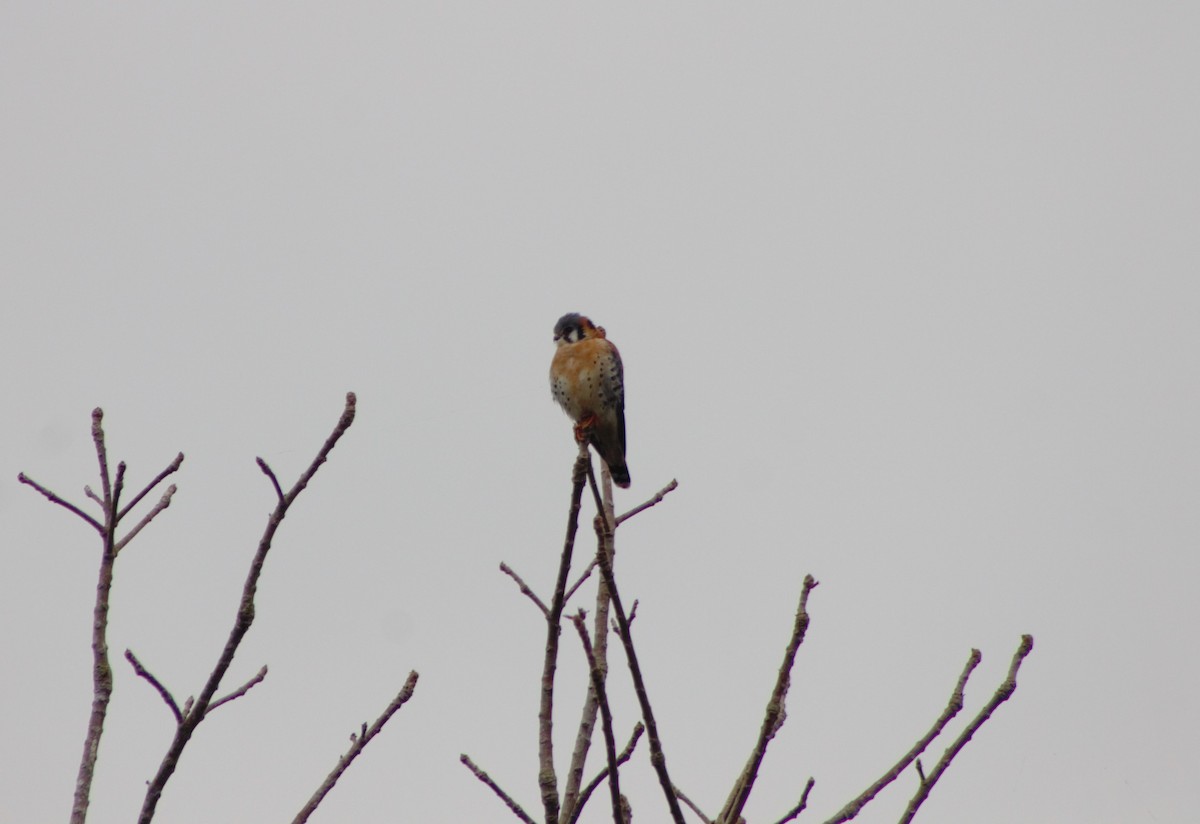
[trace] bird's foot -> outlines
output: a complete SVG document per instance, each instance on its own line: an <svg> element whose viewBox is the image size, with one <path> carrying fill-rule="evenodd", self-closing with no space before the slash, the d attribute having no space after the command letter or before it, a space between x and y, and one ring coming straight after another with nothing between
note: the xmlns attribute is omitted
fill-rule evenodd
<svg viewBox="0 0 1200 824"><path fill-rule="evenodd" d="M590 430L598 423L595 415L589 414L581 418L574 426L574 436L577 443L581 445L588 442Z"/></svg>

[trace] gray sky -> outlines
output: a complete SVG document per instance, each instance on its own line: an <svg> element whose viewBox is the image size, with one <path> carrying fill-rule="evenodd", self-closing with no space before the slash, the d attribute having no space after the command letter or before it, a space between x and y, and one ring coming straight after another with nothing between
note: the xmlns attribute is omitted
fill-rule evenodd
<svg viewBox="0 0 1200 824"><path fill-rule="evenodd" d="M111 455L128 461L134 486L185 451L175 504L119 558L110 628L117 677L90 820L130 822L172 732L168 711L118 657L129 646L181 697L197 692L221 646L273 492L252 461L261 454L289 484L333 427L347 389L359 393L359 419L285 523L265 572L255 625L228 679L232 687L269 663L267 682L202 725L158 809L169 823L290 821L364 720L373 719L415 667L418 692L326 801L321 821L515 821L456 761L464 750L536 812L536 721L542 619L496 566L505 559L547 595L564 527L574 443L546 385L553 322L578 310L606 327L626 360L631 506L676 476L680 490L618 533L625 598L642 601L635 629L675 781L713 813L752 746L805 572L819 578L788 713L747 811L751 821L774 821L816 776L808 821L823 820L893 763L939 714L972 645L985 654L966 696L971 714L999 683L1023 631L1038 639L1017 690L937 787L920 821L1181 822L1200 807L1196 643L1200 475L1199 382L1200 13L1192 3L1032 2L605 6L552 4L5 4L0 7L0 253L4 404L0 419L0 520L5 574L0 579L0 823L62 821L68 812L90 693L88 637L98 546L84 525L15 483L20 469L75 500L95 477L88 412L104 407ZM643 750L624 778L640 821L666 819ZM566 742L584 681L582 654L566 635L559 735ZM916 781L909 773L858 820L895 821ZM620 656L611 681L621 740L636 717ZM611 819L598 802L587 821Z"/></svg>

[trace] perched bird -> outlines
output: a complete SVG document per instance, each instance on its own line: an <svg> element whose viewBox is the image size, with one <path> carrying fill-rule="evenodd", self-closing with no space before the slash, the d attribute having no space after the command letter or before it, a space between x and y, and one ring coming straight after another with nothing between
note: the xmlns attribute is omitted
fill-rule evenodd
<svg viewBox="0 0 1200 824"><path fill-rule="evenodd" d="M623 366L618 350L606 337L605 330L580 314L571 313L560 317L554 328L555 353L550 368L550 381L553 398L575 422L575 435L577 442L591 444L608 466L614 483L623 488L630 487L630 477L625 458L626 446L624 404Z"/></svg>

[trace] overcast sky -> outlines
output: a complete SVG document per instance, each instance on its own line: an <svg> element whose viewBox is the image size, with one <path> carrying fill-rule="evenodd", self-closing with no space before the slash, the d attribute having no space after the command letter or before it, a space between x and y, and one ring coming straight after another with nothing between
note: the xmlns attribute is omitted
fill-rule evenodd
<svg viewBox="0 0 1200 824"><path fill-rule="evenodd" d="M0 410L0 823L29 824L67 819L90 697L89 631L99 544L85 525L15 481L20 470L80 503L96 480L88 414L102 405L111 453L136 487L185 451L174 504L119 557L109 630L116 681L89 820L131 822L173 729L167 708L119 657L128 646L181 698L198 692L231 626L242 581L275 495L253 462L259 454L290 484L334 426L347 389L359 393L359 418L283 525L260 586L257 620L227 679L230 689L269 663L267 681L202 725L159 805L159 820L173 824L290 821L365 720L373 719L416 668L418 691L327 799L315 822L515 821L456 760L466 751L536 815L536 711L545 625L497 565L504 559L548 598L565 525L574 442L546 382L555 319L576 310L605 326L625 359L631 490L617 492L623 510L677 477L680 489L618 532L618 571L626 600L641 599L635 631L674 780L713 815L753 745L806 572L819 578L784 729L771 746L747 818L773 823L815 776L807 821L822 821L889 767L938 716L972 647L984 652L954 734L999 684L1023 632L1037 637L1016 692L957 760L917 819L926 822L1185 822L1200 808L1200 667L1196 653L1200 464L1200 11L1194 3L1038 2L996 3L580 4L496 3L3 3L0 7L0 341L6 402ZM565 635L557 732L564 752L584 686L582 654ZM643 747L624 775L638 822L667 820ZM896 821L917 781L910 771L858 820ZM621 655L610 678L621 741L637 718ZM612 820L599 795L586 821Z"/></svg>

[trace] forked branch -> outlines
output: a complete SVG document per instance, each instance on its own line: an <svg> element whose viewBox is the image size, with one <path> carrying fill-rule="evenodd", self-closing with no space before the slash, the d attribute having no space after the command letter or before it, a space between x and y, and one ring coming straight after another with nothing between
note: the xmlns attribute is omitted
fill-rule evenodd
<svg viewBox="0 0 1200 824"><path fill-rule="evenodd" d="M726 803L716 821L720 824L736 824L748 799L769 743L783 725L786 716L785 707L786 697L791 681L791 672L798 649L803 641L809 622L807 602L810 593L819 583L810 575L805 575L794 622L793 631L777 676L777 680L766 710L757 742L743 771L737 779Z"/></svg>
<svg viewBox="0 0 1200 824"><path fill-rule="evenodd" d="M119 505L127 467L123 461L118 464L115 479L110 477L104 431L102 425L103 411L97 407L92 413L92 437L99 467L103 498L85 485L85 495L100 506L103 520L98 520L22 473L18 474L18 480L36 490L53 503L61 506L82 519L97 531L102 541L101 561L98 576L92 626L93 676L93 694L91 711L85 735L84 750L78 771L70 821L74 824L82 824L86 817L100 741L113 688L113 679L107 644L107 621L115 560L120 549L168 505L175 488L171 488L160 503L118 544L115 537L118 524L142 498L167 476L178 469L184 459L182 453L123 509ZM161 684L141 667L141 672L159 691L177 717L180 711Z"/></svg>
<svg viewBox="0 0 1200 824"><path fill-rule="evenodd" d="M593 780L588 783L580 792L569 823L574 824L578 819L587 801L592 794L607 777L609 773L609 767L605 766ZM644 731L644 725L638 721L633 730L631 736L622 752L617 755L616 762L618 766L625 764L631 757Z"/></svg>
<svg viewBox="0 0 1200 824"><path fill-rule="evenodd" d="M1006 677L991 698L954 741L945 751L932 771L926 776L922 775L917 792L910 801L899 824L909 824L936 784L953 760L1001 704L1008 700L1015 691L1017 686L1016 676L1025 657L1033 650L1033 636L1026 634L1015 652Z"/></svg>
<svg viewBox="0 0 1200 824"><path fill-rule="evenodd" d="M962 709L964 702L964 692L967 681L982 659L979 649L973 649L958 679L945 709L924 736L918 742L875 782L828 820L825 824L841 824L856 817L866 804L875 798L877 794L896 779L907 767L917 759L944 728Z"/></svg>
<svg viewBox="0 0 1200 824"><path fill-rule="evenodd" d="M343 411L334 429L309 465L286 494L278 495L279 489L275 482L278 500L261 537L246 578L233 625L220 656L196 699L177 726L173 739L154 776L149 783L138 820L139 824L149 824L166 784L176 769L183 751L195 730L213 707L214 696L233 661L234 656L255 618L255 597L260 576L275 535L291 505L312 479L332 450L354 421L356 409L356 399L354 393L348 393ZM267 467L263 469L269 478L274 476ZM257 462L262 469L265 463L261 459Z"/></svg>

